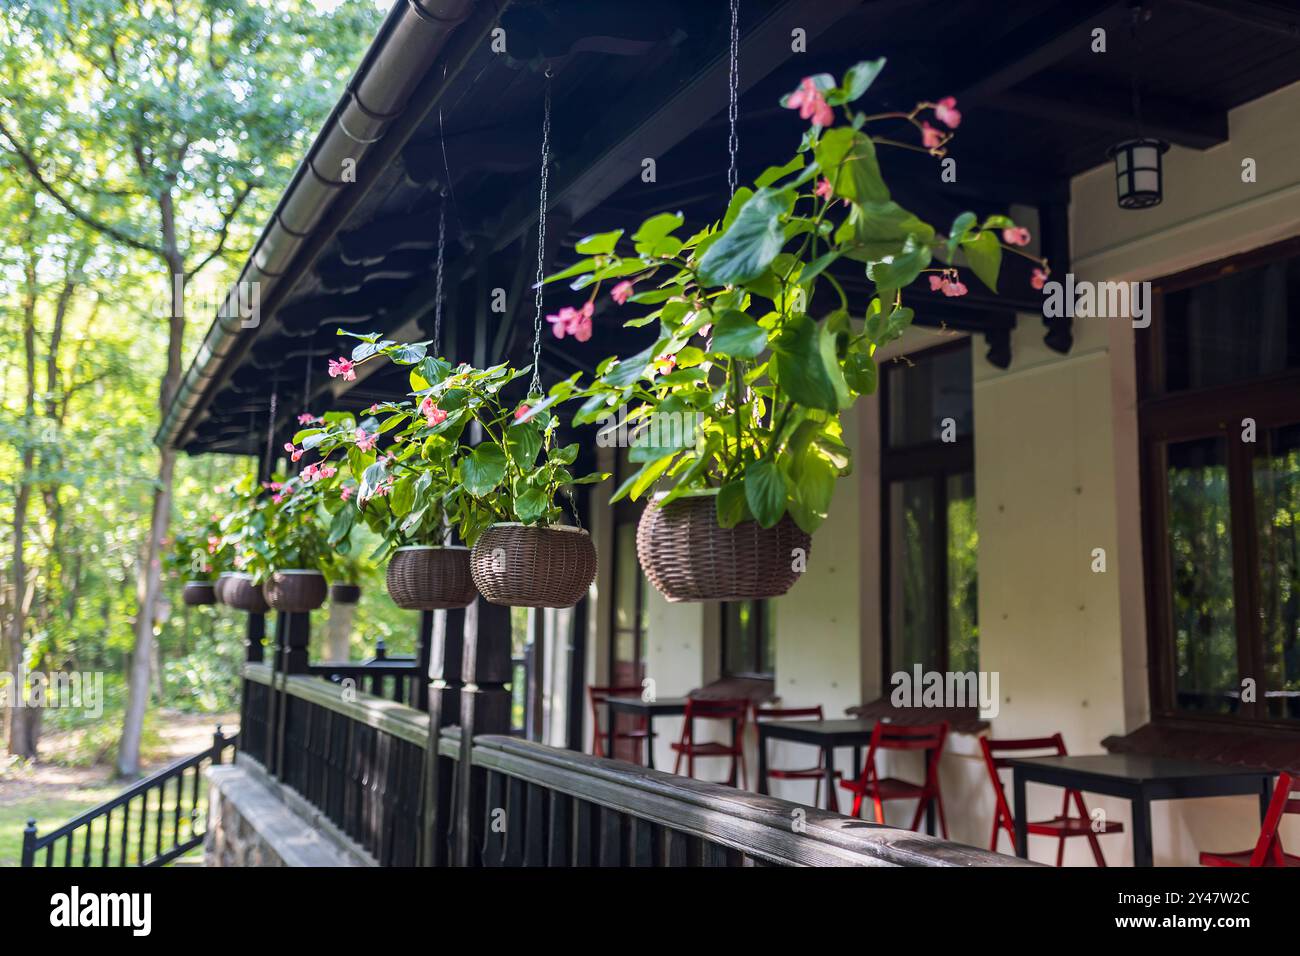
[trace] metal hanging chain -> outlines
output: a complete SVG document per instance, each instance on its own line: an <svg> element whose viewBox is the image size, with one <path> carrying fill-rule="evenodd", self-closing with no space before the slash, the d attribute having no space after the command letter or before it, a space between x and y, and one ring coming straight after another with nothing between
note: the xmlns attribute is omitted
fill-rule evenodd
<svg viewBox="0 0 1300 956"><path fill-rule="evenodd" d="M542 284L544 280L547 204L549 173L550 132L551 114L551 83L552 71L548 65L545 74L544 112L542 130L541 160L537 241L537 262L535 292L535 307L532 372L528 395L538 397L543 395L540 379L540 361L543 300Z"/></svg>
<svg viewBox="0 0 1300 956"><path fill-rule="evenodd" d="M270 475L273 461L273 451L274 429L277 410L278 386L274 384L270 398L268 416L264 472Z"/></svg>
<svg viewBox="0 0 1300 956"><path fill-rule="evenodd" d="M1131 7L1131 38L1134 44L1133 65L1131 72L1131 105L1134 115L1138 138L1144 138L1144 130L1141 107L1140 89L1141 83L1141 72L1143 64L1142 47L1140 32L1141 23L1146 14L1145 6L1139 2Z"/></svg>
<svg viewBox="0 0 1300 956"><path fill-rule="evenodd" d="M728 144L729 158L728 181L730 195L734 197L738 184L737 160L738 146L737 121L738 113L739 45L738 18L739 0L730 0L730 11L729 102L728 106L729 134Z"/></svg>
<svg viewBox="0 0 1300 956"><path fill-rule="evenodd" d="M447 197L444 189L440 206L436 267L435 308L433 343L433 355L441 356L441 336L444 270L445 238L445 225Z"/></svg>

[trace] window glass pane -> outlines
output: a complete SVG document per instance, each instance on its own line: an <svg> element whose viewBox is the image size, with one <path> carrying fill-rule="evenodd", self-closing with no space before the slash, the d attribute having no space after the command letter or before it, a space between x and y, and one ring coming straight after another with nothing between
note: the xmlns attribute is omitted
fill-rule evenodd
<svg viewBox="0 0 1300 956"><path fill-rule="evenodd" d="M889 490L889 523L890 613L889 630L891 667L896 671L909 669L918 662L927 670L938 668L937 623L934 617L933 589L935 584L935 482L929 477L891 483Z"/></svg>
<svg viewBox="0 0 1300 956"><path fill-rule="evenodd" d="M1300 368L1300 258L1237 272L1195 287L1167 294L1164 300L1164 323L1166 391L1173 392L1226 384Z"/></svg>
<svg viewBox="0 0 1300 956"><path fill-rule="evenodd" d="M631 523L621 523L615 529L614 632L614 665L613 684L624 685L639 683L640 679L637 619L639 594L638 587L642 572L637 561L635 541L636 525Z"/></svg>
<svg viewBox="0 0 1300 956"><path fill-rule="evenodd" d="M1254 487L1260 575L1259 589L1264 673L1259 689L1266 717L1300 719L1300 424L1264 432L1255 458Z"/></svg>
<svg viewBox="0 0 1300 956"><path fill-rule="evenodd" d="M776 674L775 655L776 633L775 629L776 613L776 608L772 601L766 600L761 603L761 614L762 632L759 651L759 673Z"/></svg>
<svg viewBox="0 0 1300 956"><path fill-rule="evenodd" d="M1239 693L1231 528L1226 440L1215 438L1168 444L1167 448L1168 540L1172 589L1172 617L1175 646L1175 685L1178 709L1207 713L1231 713L1237 710Z"/></svg>
<svg viewBox="0 0 1300 956"><path fill-rule="evenodd" d="M972 373L970 348L942 349L928 358L924 352L910 361L891 364L886 370L888 414L887 439L890 447L901 447L939 440L942 436L944 418L953 418L956 436L970 435L973 429Z"/></svg>
<svg viewBox="0 0 1300 956"><path fill-rule="evenodd" d="M949 670L960 672L978 671L977 565L978 539L974 491L974 476L968 473L947 477L947 530L948 544L947 567L949 599L948 604L948 647Z"/></svg>
<svg viewBox="0 0 1300 956"><path fill-rule="evenodd" d="M754 666L756 634L754 625L755 605L749 601L724 603L723 608L724 670L728 674L751 673Z"/></svg>

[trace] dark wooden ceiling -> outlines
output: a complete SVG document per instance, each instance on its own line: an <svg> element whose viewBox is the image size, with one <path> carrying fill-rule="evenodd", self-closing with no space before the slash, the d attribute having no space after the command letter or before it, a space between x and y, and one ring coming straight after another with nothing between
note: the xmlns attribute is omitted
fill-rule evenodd
<svg viewBox="0 0 1300 956"><path fill-rule="evenodd" d="M728 4L714 0L658 0L653 4L592 0L519 0L503 15L509 53L477 52L307 273L299 277L292 296L263 325L193 429L187 451L262 452L272 396L277 400L277 432L301 409L358 408L406 392L401 370L380 371L347 388L324 376L325 359L343 352L337 329L420 335L431 327L438 211L447 188L446 316L449 358L471 361L475 334L482 358L526 360L530 349L543 71L551 68L553 104L549 261L563 264L575 239L598 229L635 225L652 211L678 210L700 225L718 217L726 198ZM934 159L894 150L881 160L898 200L942 227L960 210L1001 211L1014 202L1039 207L1048 252L1058 266L1068 260L1068 178L1105 161L1106 147L1133 132L1130 89L1139 62L1145 128L1179 145L1202 150L1227 139L1227 110L1300 79L1300 5L1232 0L1151 0L1136 54L1128 3L1097 0L741 0L740 182L789 157L806 124L776 102L810 72L840 73L855 61L884 55L890 63L865 101L872 110L910 108L917 100L956 95L965 118L951 150L958 163L957 183L942 183ZM1017 309L1038 309L1028 294L925 302L918 321L987 334L993 361L1010 362L1008 339ZM606 354L635 350L648 333L627 330L605 309L590 343L545 342L545 378L590 368ZM494 287L507 289L507 314L490 313L482 302ZM567 288L547 287L548 311L566 302ZM807 53L791 52L791 30L807 31ZM1106 53L1091 52L1092 30L1106 30ZM640 180L644 158L656 160L656 182ZM1069 348L1069 327L1058 331L1053 347Z"/></svg>

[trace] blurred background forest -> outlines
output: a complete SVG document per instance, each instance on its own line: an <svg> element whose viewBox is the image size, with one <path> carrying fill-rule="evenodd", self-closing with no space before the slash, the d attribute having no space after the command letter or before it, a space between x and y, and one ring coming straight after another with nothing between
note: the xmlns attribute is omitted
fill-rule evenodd
<svg viewBox="0 0 1300 956"><path fill-rule="evenodd" d="M187 712L226 715L235 705L236 669L242 656L242 617L219 607L184 607L179 598L180 580L166 574L151 588L148 572L181 516L209 514L216 506L215 490L255 467L250 460L210 456L170 460L152 443L161 409L314 133L338 97L389 6L382 0L38 0L4 6L0 14L0 529L0 629L3 633L0 684L19 671L103 672L106 702L98 720L73 711L5 709L0 780L39 765L115 765L127 776L161 756L167 723ZM368 570L354 632L368 635L352 656L367 656L382 637L393 652L409 652L415 628L384 596L380 573ZM143 654L148 657L147 688L132 697L132 665ZM178 285L185 289L183 311L171 298Z"/></svg>

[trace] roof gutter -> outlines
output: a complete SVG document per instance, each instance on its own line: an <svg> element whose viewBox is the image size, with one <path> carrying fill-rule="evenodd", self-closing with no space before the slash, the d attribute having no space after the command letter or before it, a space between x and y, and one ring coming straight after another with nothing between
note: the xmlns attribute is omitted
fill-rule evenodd
<svg viewBox="0 0 1300 956"><path fill-rule="evenodd" d="M365 192L357 172L366 158L396 125L408 133L415 124L402 122L408 103L457 28L468 19L479 0L400 0L390 11L378 34L295 174L195 355L165 413L154 440L159 447L179 447L206 395L213 391L222 370L233 353L242 353L256 335L263 316L269 316L293 287L300 272L291 268L304 252L321 248L342 220L338 206L353 207ZM259 313L245 319L249 300L260 304Z"/></svg>

